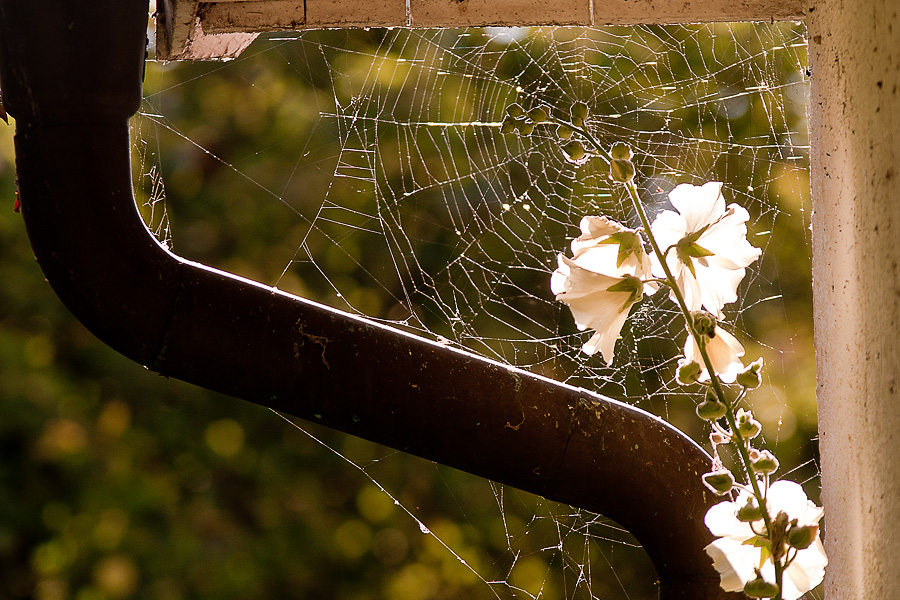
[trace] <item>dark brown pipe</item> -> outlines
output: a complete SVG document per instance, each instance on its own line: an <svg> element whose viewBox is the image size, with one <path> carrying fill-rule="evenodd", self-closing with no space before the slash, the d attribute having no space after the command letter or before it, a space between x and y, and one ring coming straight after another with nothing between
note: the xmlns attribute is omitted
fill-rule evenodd
<svg viewBox="0 0 900 600"><path fill-rule="evenodd" d="M644 546L659 573L661 599L727 599L703 547L712 540L702 518L713 500L699 481L711 458L687 437L656 417L635 408L530 373L450 348L179 258L160 246L141 220L132 192L128 122L140 103L147 13L147 2L119 0L72 1L0 0L0 79L7 111L16 118L16 155L22 210L34 252L50 284L69 309L95 334L119 352L157 372L289 413L342 431L610 517L629 529Z"/></svg>

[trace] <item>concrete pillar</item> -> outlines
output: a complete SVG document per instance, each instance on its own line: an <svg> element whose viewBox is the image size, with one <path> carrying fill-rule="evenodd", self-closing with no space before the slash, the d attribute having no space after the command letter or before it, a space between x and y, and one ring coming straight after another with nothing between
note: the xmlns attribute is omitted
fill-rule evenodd
<svg viewBox="0 0 900 600"><path fill-rule="evenodd" d="M823 500L826 511L825 542L831 563L826 574L826 599L840 600L900 598L900 3L896 0L814 0L807 9L811 74L811 169L813 209L813 274Z"/></svg>

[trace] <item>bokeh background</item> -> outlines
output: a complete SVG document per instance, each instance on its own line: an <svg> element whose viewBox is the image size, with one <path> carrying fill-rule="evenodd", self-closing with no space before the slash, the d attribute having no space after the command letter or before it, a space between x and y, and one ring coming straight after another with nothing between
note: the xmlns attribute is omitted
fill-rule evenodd
<svg viewBox="0 0 900 600"><path fill-rule="evenodd" d="M114 353L77 323L53 295L33 257L15 201L13 127L0 126L0 597L50 600L304 598L423 600L429 598L651 598L655 595L652 570L629 536L607 520L306 423L295 425L268 410L158 376ZM134 124L134 165L138 198L149 226L178 254L333 305L386 319L407 318L372 281L379 270L364 242L309 227L324 198L341 198L332 147L347 135L326 113L359 92L389 31L322 31L300 43L273 38L257 41L237 63L148 65L144 114ZM771 366L752 402L785 469L817 499L815 364L812 352L808 183L804 160L754 153L766 166L752 171L712 159L699 176L739 173L764 196L757 201L769 213L764 256L755 275L767 288L736 316L751 357L762 355ZM697 110L689 133L707 139L760 140L792 134L799 149L805 145L803 49L780 64L763 50L753 51L786 89L773 106L751 100L738 115ZM697 52L686 51L674 83L705 65L720 64L732 44L764 43L750 29L701 35L684 28L676 35L647 30L659 39L700 39ZM642 405L672 420L702 442L705 433L691 416L693 405L661 381L665 400L647 399ZM704 77L726 90L746 90L759 82L740 79L732 69L714 69ZM438 265L447 230L419 229L410 239L429 246ZM534 361L536 371L571 379L578 370L566 361ZM395 164L383 163L384 180L403 187L402 151ZM439 309L417 316L416 327L442 333ZM574 221L555 224L557 236L574 235ZM274 151L295 137L304 141L300 150ZM782 39L796 41L798 25L785 24ZM639 61L642 47L620 48L620 54ZM393 273L376 277L386 287L401 285ZM575 335L571 324L562 323L558 335ZM427 195L421 195L421 212L428 213ZM636 132L645 122L625 124ZM312 202L293 201L300 192ZM499 115L506 99L496 98Z"/></svg>

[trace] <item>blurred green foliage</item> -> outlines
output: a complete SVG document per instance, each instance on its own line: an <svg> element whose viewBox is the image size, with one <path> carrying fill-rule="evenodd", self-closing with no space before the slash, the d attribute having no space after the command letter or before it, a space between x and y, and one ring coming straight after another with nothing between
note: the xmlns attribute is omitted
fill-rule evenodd
<svg viewBox="0 0 900 600"><path fill-rule="evenodd" d="M300 598L416 600L430 598L561 597L638 598L654 596L652 569L623 533L602 519L306 423L299 429L267 410L154 375L103 346L70 317L46 285L29 249L20 215L14 212L12 129L0 136L0 528L0 597L52 600ZM383 318L409 319L399 272L383 252L374 251L365 232L379 208L374 188L416 191L401 224L421 247L406 253L426 275L446 267L459 236L429 217L429 204L447 199L417 185L425 176L456 178L460 155L475 165L492 159L475 155L464 137L421 131L411 145L399 129L381 140L379 181L334 178L339 163L362 159L334 151L349 133L328 114L353 104L372 69L393 105L427 106L423 117L458 121L501 111L514 98L492 88L483 99L462 78L445 79L439 95L417 80L408 88L404 61L371 62L389 31L318 32L301 43L257 42L242 60L240 71L221 64L148 65L146 114L135 122L135 166L142 209L152 228L180 254L311 298ZM758 279L781 299L744 307L739 324L758 344L748 344L748 357L762 353L773 367L753 403L782 462L800 482L815 476L815 385L811 335L807 175L801 164L779 159L777 131L805 132L804 104L782 98L778 106L745 106L737 117L685 109L676 128L685 138L763 140L750 156L771 166L753 171L714 143L693 160L699 178L726 173L733 188L763 187L766 195L753 210L775 212ZM749 26L725 36L712 29L656 30L612 59L597 53L593 65L622 73L624 87L658 88L666 83L628 76L657 40L681 49L676 75L729 54L729 44L763 44ZM507 233L523 241L540 229L562 249L600 176L586 171L581 182L542 180L546 194L571 194L574 208L555 222L509 221ZM543 78L566 76L520 54L497 52L496 78L517 78L525 93L537 93ZM633 115L605 133L612 136L659 129L659 113L622 104L636 95L613 91L592 109ZM640 166L646 178L675 165L686 170L676 137L648 138L653 159ZM650 400L644 404L703 439L690 403ZM743 69L722 68L706 79L707 90L746 88ZM501 265L511 247L505 233L479 237L480 250ZM518 285L547 291L545 256L539 256ZM487 198L468 215L460 208L460 222L475 221L492 206L482 181L466 188L470 196ZM324 199L348 199L337 226L320 221ZM675 88L648 100L691 107L690 90ZM440 332L442 313L421 296L428 328ZM440 64L440 46L449 34L433 36L435 51L418 59ZM530 162L509 164L514 191L518 169L548 167ZM794 78L798 64L788 59L773 71ZM423 153L415 168L402 164L409 147ZM509 322L517 316L510 306L493 308ZM165 186L165 201L158 194L160 173ZM564 106L550 91L541 98ZM493 149L490 137L474 145ZM435 535L425 533L408 509Z"/></svg>

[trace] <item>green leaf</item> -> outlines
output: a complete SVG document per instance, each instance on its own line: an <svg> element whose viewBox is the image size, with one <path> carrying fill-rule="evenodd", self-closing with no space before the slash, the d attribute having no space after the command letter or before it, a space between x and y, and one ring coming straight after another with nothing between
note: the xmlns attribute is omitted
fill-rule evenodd
<svg viewBox="0 0 900 600"><path fill-rule="evenodd" d="M688 268L694 277L697 277L693 263L693 258L704 258L716 254L695 243L702 231L696 232L681 239L676 245L676 253L678 257Z"/></svg>
<svg viewBox="0 0 900 600"><path fill-rule="evenodd" d="M640 256L643 251L643 245L638 235L631 231L622 231L611 235L601 243L608 244L619 244L616 267L620 267L630 255Z"/></svg>
<svg viewBox="0 0 900 600"><path fill-rule="evenodd" d="M609 287L606 291L628 293L628 297L622 306L620 310L625 310L642 298L642 291L643 283L639 278L629 275L625 275L623 279Z"/></svg>
<svg viewBox="0 0 900 600"><path fill-rule="evenodd" d="M693 259L683 246L679 243L676 247L676 254L678 258L688 269L696 279L696 274L693 263Z"/></svg>
<svg viewBox="0 0 900 600"><path fill-rule="evenodd" d="M689 245L686 249L686 253L690 256L694 258L701 258L714 255L715 253L708 250L698 244L694 243Z"/></svg>

